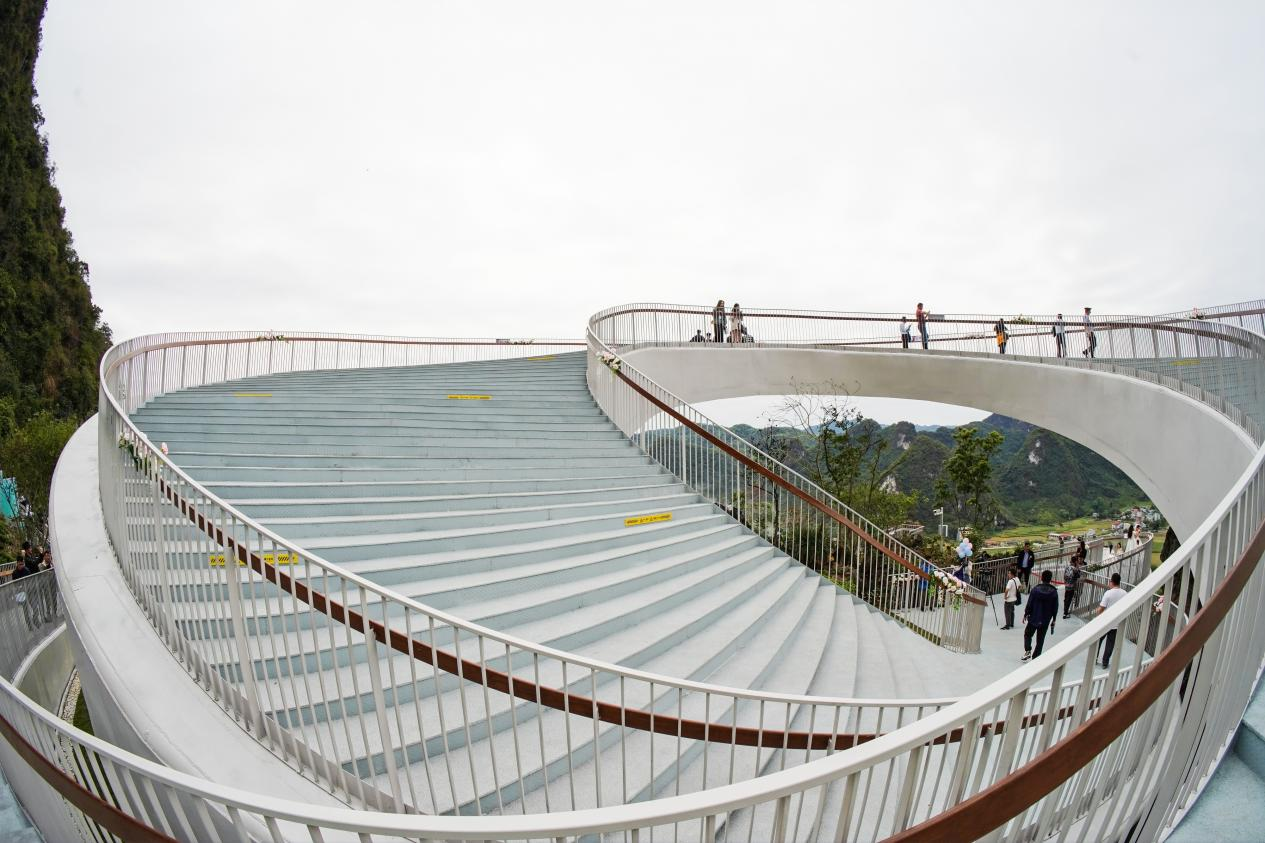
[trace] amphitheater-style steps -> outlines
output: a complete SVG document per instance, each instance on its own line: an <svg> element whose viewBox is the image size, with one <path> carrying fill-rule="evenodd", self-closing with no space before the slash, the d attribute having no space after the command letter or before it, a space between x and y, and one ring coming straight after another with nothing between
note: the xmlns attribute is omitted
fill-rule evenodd
<svg viewBox="0 0 1265 843"><path fill-rule="evenodd" d="M173 461L244 513L317 555L428 605L539 644L676 678L788 693L914 699L957 692L973 657L946 653L823 580L731 519L639 451L602 414L585 387L583 353L545 359L273 375L177 392L153 400L133 416L152 441L167 443ZM696 746L678 760L675 736L630 734L604 723L580 736L564 715L495 694L464 693L458 683L398 655L387 661L398 680L384 689L406 804L424 812L532 811L598 804L608 805L710 786L756 774L803 761L793 753ZM247 652L269 714L390 793L386 759L365 733L375 734L377 714L363 644L350 646L325 620L296 605L279 615L275 593L258 587L246 593ZM653 701L642 688L624 702L688 718L755 724L760 714L755 704L704 706L701 694L678 699L660 687ZM187 594L184 628L210 662L232 677L240 668L212 625L199 622L196 590ZM763 711L765 728L806 728L809 710ZM524 762L522 778L492 780L492 762L517 751ZM530 661L485 653L490 666L536 680ZM482 721L486 705L490 728L468 736L459 725L463 709ZM625 518L670 511L672 520L628 527ZM540 683L561 688L564 679L552 664L540 671ZM566 685L588 695L588 677L566 676ZM412 714L414 696L429 697L421 718ZM544 740L515 740L525 723ZM445 751L464 759L437 772ZM597 695L616 700L620 691L608 682ZM634 786L625 785L626 769L638 770ZM489 395L485 401L448 395Z"/></svg>

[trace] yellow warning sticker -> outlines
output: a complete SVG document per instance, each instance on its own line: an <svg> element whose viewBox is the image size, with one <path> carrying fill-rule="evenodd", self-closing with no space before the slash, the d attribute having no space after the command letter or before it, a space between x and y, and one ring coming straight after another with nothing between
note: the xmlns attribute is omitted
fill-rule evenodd
<svg viewBox="0 0 1265 843"><path fill-rule="evenodd" d="M625 526L630 527L659 522L669 521L673 518L671 512L664 512L662 513L633 517L625 519Z"/></svg>
<svg viewBox="0 0 1265 843"><path fill-rule="evenodd" d="M1172 365L1177 366L1181 366L1198 365L1201 361L1198 359L1181 359L1173 361Z"/></svg>
<svg viewBox="0 0 1265 843"><path fill-rule="evenodd" d="M266 564L281 565L301 564L301 558L296 554L292 554L288 552L283 552L278 554L268 553L263 554L263 560ZM209 559L210 567L224 567L226 563L226 558L224 554L210 554ZM245 563L238 559L238 567L244 567Z"/></svg>
<svg viewBox="0 0 1265 843"><path fill-rule="evenodd" d="M528 361L546 361L555 359L555 355L544 355L525 358Z"/></svg>
<svg viewBox="0 0 1265 843"><path fill-rule="evenodd" d="M446 398L456 400L491 400L492 396L488 395L466 394L449 394Z"/></svg>
<svg viewBox="0 0 1265 843"><path fill-rule="evenodd" d="M244 398L268 398L272 397L272 393L247 393L244 392L240 393L233 393L233 397Z"/></svg>

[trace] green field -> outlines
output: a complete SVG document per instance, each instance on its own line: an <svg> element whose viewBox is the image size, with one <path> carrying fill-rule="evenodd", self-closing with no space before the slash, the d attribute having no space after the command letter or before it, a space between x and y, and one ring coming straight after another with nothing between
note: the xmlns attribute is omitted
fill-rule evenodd
<svg viewBox="0 0 1265 843"><path fill-rule="evenodd" d="M1006 529L991 536L986 540L985 545L989 550L1020 546L1024 541L1031 541L1035 544L1048 541L1048 534L1054 532L1068 533L1074 535L1081 535L1093 528L1100 535L1110 529L1114 519L1094 518L1084 517L1061 522L1032 525L1022 525Z"/></svg>

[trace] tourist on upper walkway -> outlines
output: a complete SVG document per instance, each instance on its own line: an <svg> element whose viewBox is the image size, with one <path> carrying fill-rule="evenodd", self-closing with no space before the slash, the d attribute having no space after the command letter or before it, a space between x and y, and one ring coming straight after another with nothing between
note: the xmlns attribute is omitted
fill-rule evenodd
<svg viewBox="0 0 1265 843"><path fill-rule="evenodd" d="M916 307L915 318L921 338L922 347L924 350L928 349L928 337L927 320L930 312L924 309L923 302L919 302Z"/></svg>
<svg viewBox="0 0 1265 843"><path fill-rule="evenodd" d="M1032 549L1030 541L1025 541L1018 557L1018 567L1025 590L1030 589L1030 577L1033 571L1035 564L1035 554Z"/></svg>
<svg viewBox="0 0 1265 843"><path fill-rule="evenodd" d="M1095 357L1096 341L1093 324L1091 317L1091 308L1087 305L1084 309L1083 321L1086 338L1086 349L1081 353L1085 356L1091 359Z"/></svg>
<svg viewBox="0 0 1265 843"><path fill-rule="evenodd" d="M1078 554L1074 554L1063 572L1064 587L1063 610L1063 619L1069 618L1077 597L1083 572L1083 560Z"/></svg>
<svg viewBox="0 0 1265 843"><path fill-rule="evenodd" d="M1054 620L1058 612L1058 592L1052 584L1053 574L1050 570L1042 571L1042 580L1032 591L1028 599L1024 613L1025 629L1024 640L1025 654L1021 661L1027 661L1042 654L1046 633L1054 631ZM1035 634L1036 639L1035 650L1031 642Z"/></svg>
<svg viewBox="0 0 1265 843"><path fill-rule="evenodd" d="M743 342L744 327L743 326L743 315L739 304L735 302L732 309L730 320L730 332L729 341L732 343L739 343Z"/></svg>
<svg viewBox="0 0 1265 843"><path fill-rule="evenodd" d="M903 349L909 349L912 337L911 326L906 317L902 316L900 324L900 334Z"/></svg>
<svg viewBox="0 0 1265 843"><path fill-rule="evenodd" d="M725 341L727 320L725 307L723 299L717 301L717 303L713 311L713 320L714 342L721 343Z"/></svg>
<svg viewBox="0 0 1265 843"><path fill-rule="evenodd" d="M699 342L707 342L707 337L703 333L702 329L697 329L695 336L690 339L690 343Z"/></svg>
<svg viewBox="0 0 1265 843"><path fill-rule="evenodd" d="M1058 313L1055 321L1052 327L1051 332L1055 339L1057 357L1061 358L1065 357L1066 351L1066 325L1062 313Z"/></svg>
<svg viewBox="0 0 1265 843"><path fill-rule="evenodd" d="M1127 595L1121 586L1121 577L1118 572L1111 575L1111 588L1105 592L1100 601L1096 614L1101 614ZM1101 661L1101 666L1105 669L1109 668L1111 657L1114 651L1117 630L1113 628L1104 635L1100 642L1103 646Z"/></svg>
<svg viewBox="0 0 1265 843"><path fill-rule="evenodd" d="M1004 355L1008 338L1008 331L1003 318L999 318L994 326L994 331L998 348L1000 354Z"/></svg>
<svg viewBox="0 0 1265 843"><path fill-rule="evenodd" d="M1020 585L1017 567L1011 566L1008 570L1008 578L1004 587L1004 606L1005 624L1001 629L1006 630L1014 628L1015 607L1020 604Z"/></svg>

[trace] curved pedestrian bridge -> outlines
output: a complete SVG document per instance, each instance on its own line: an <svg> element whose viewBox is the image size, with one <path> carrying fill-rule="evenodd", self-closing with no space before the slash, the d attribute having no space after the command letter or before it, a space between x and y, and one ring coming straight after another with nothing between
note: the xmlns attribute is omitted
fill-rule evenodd
<svg viewBox="0 0 1265 843"><path fill-rule="evenodd" d="M708 309L634 304L595 316L584 349L563 343L237 335L144 338L114 349L103 365L105 396L94 454L86 427L67 452L100 467L100 516L116 554L110 570L148 623L148 634L177 657L188 690L214 702L243 741L260 742L276 761L270 777L299 776L356 808L362 832L390 812L426 815L408 836L563 837L662 826L678 837L877 838L960 819L971 795L984 804L1048 753L1076 750L1081 732L1141 698L1126 726L1104 733L1082 777L1029 785L1032 799L1009 814L975 813L973 822L1021 837L1073 828L1094 836L1140 822L1153 834L1171 825L1217 757L1256 680L1256 667L1211 693L1210 678L1180 677L1212 637L1256 591L1262 338L1215 320L1116 318L1096 325L1099 359L1047 357L1048 327L1014 328L1006 357L985 353L977 316L941 322L926 352L893 345L886 316L754 311L744 317L754 344L685 344ZM947 400L1024 417L1106 454L1153 497L1187 543L1182 552L1149 576L1149 547L1099 561L1134 587L1128 599L1092 625L1061 626L1041 659L1020 667L1018 632L998 632L985 593L956 582L809 482L704 417L692 404L718 397L784 393L793 381L854 383L854 393ZM72 629L89 663L117 605L66 598ZM133 712L118 689L134 678L96 668L97 692L120 724L163 721L161 712ZM1249 628L1216 637L1216 661L1260 664L1265 645ZM1194 743L1182 723L1193 709L1220 712L1220 739ZM1105 670L1095 662L1097 638L1116 627L1121 641ZM1179 777L1158 764L1182 751L1199 763ZM1086 618L1101 591L1091 583L1076 598ZM73 583L75 553L62 549L59 576ZM198 758L191 767L211 777L217 760ZM266 828L269 809L256 803L247 812ZM1087 808L1100 795L1115 806L1105 814Z"/></svg>

